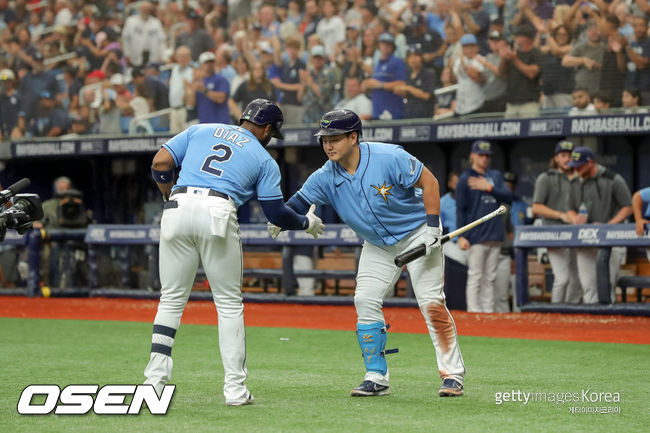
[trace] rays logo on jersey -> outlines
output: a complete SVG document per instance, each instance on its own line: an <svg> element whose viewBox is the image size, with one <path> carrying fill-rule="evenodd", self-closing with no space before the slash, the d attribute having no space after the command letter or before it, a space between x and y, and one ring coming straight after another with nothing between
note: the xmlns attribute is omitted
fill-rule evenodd
<svg viewBox="0 0 650 433"><path fill-rule="evenodd" d="M410 170L410 175L413 175L415 172L417 168L417 160L414 158L409 158Z"/></svg>
<svg viewBox="0 0 650 433"><path fill-rule="evenodd" d="M377 195L381 195L387 204L388 202L388 196L391 195L390 191L393 187L393 185L386 186L386 182L384 181L383 185L379 186L371 185L377 192L376 196Z"/></svg>

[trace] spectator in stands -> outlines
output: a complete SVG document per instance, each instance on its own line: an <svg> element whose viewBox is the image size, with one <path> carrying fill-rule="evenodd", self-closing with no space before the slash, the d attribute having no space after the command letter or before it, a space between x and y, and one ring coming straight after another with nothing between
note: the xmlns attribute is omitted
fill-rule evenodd
<svg viewBox="0 0 650 433"><path fill-rule="evenodd" d="M486 57L480 56L475 57L485 68L484 72L485 80L483 88L483 93L485 97L485 101L481 108L481 112L490 113L504 113L506 106L506 97L507 81L499 74L499 65L501 61L500 53L506 43L501 32L497 30L492 30L489 35L488 42L490 48L490 52Z"/></svg>
<svg viewBox="0 0 650 433"><path fill-rule="evenodd" d="M612 102L611 96L607 92L600 90L594 94L593 99L593 104L594 108L598 114L611 114L610 109Z"/></svg>
<svg viewBox="0 0 650 433"><path fill-rule="evenodd" d="M80 113L72 113L70 116L70 135L78 136L81 135L88 135L96 133L92 130L92 126L87 115L84 115Z"/></svg>
<svg viewBox="0 0 650 433"><path fill-rule="evenodd" d="M18 125L18 118L21 107L22 98L17 88L15 75L11 69L2 69L0 72L0 142L7 141L15 134L19 134L19 131L13 131Z"/></svg>
<svg viewBox="0 0 650 433"><path fill-rule="evenodd" d="M228 101L230 93L230 87L227 79L220 75L215 73L214 67L215 55L210 51L206 51L199 56L200 69L194 72L194 77L192 82L186 82L186 103L187 107L196 107L198 114L199 123L223 123L228 124L230 120Z"/></svg>
<svg viewBox="0 0 650 433"><path fill-rule="evenodd" d="M457 59L453 68L453 73L458 85L458 89L456 93L456 102L455 113L460 116L474 113L480 110L485 100L483 85L485 82L485 74L486 68L477 58L479 50L476 37L472 34L468 33L461 38L461 43L463 47L463 56Z"/></svg>
<svg viewBox="0 0 650 433"><path fill-rule="evenodd" d="M623 91L622 96L622 103L624 110L623 109L624 114L633 114L646 113L649 111L645 108L643 108L643 98L640 91L634 87L628 87Z"/></svg>
<svg viewBox="0 0 650 433"><path fill-rule="evenodd" d="M574 45L570 53L563 58L562 62L562 66L567 67L572 67L576 69L575 78L575 88L585 88L591 94L598 90L601 78L601 72L605 50L605 45L601 40L601 32L597 22L593 21L589 25L586 32L587 40Z"/></svg>
<svg viewBox="0 0 650 433"><path fill-rule="evenodd" d="M185 125L187 118L186 99L186 82L193 82L194 70L190 64L191 58L191 54L190 49L186 46L179 46L176 50L175 58L177 63L172 67L169 83L169 104L171 108L170 119L170 132L175 134L185 129Z"/></svg>
<svg viewBox="0 0 650 433"><path fill-rule="evenodd" d="M335 109L348 109L355 112L363 120L370 120L372 117L372 102L365 94L361 92L361 84L357 75L347 76L345 83L345 98L338 103L335 107Z"/></svg>
<svg viewBox="0 0 650 433"><path fill-rule="evenodd" d="M43 91L40 95L40 107L35 117L32 121L27 130L27 135L31 137L56 137L66 133L69 125L69 117L67 112L62 109L57 107L55 96L48 91Z"/></svg>
<svg viewBox="0 0 650 433"><path fill-rule="evenodd" d="M573 105L573 100L572 93L574 86L574 69L571 67L566 67L562 65L562 60L572 49L572 43L569 29L563 25L559 25L550 33L543 33L546 37L546 43L539 48L543 54L541 61L541 90L543 95L542 104L542 108L546 109L555 108L565 108L567 109Z"/></svg>
<svg viewBox="0 0 650 433"><path fill-rule="evenodd" d="M316 45L311 50L311 67L302 74L301 82L303 86L303 106L305 106L305 111L303 119L303 123L312 124L318 122L322 113L330 111L334 105L333 100L337 78L333 71L326 63L326 53L323 45Z"/></svg>
<svg viewBox="0 0 650 433"><path fill-rule="evenodd" d="M19 116L18 125L21 135L23 135L27 125L31 125L31 120L35 117L40 105L40 96L42 92L46 91L53 95L58 94L58 85L54 76L48 71L46 71L43 65L43 55L39 50L33 54L33 63L32 70L25 75L24 77L20 78L19 91L23 99L23 108Z"/></svg>
<svg viewBox="0 0 650 433"><path fill-rule="evenodd" d="M368 75L364 69L364 61L359 44L355 43L347 43L344 47L341 53L341 59L339 60L341 81L340 86L340 92L341 94L339 100L345 98L345 80L351 76L356 76L361 83Z"/></svg>
<svg viewBox="0 0 650 433"><path fill-rule="evenodd" d="M142 83L145 86L148 97L148 102L151 110L156 111L164 109L169 107L169 88L154 72L158 68L148 67L146 69L138 68L133 68L132 73L132 83L136 86Z"/></svg>
<svg viewBox="0 0 650 433"><path fill-rule="evenodd" d="M279 36L280 30L280 24L276 18L276 13L275 9L274 4L264 2L259 9L258 14L259 23L261 26L262 37L270 40L274 36Z"/></svg>
<svg viewBox="0 0 650 433"><path fill-rule="evenodd" d="M17 37L11 39L8 44L8 50L9 58L7 59L9 67L14 71L29 70L33 67L35 62L33 58L36 52L39 51L36 45L32 43L29 31L27 28L21 27L17 29Z"/></svg>
<svg viewBox="0 0 650 433"><path fill-rule="evenodd" d="M296 35L285 41L286 58L284 59L280 68L280 75L271 80L275 88L283 92L282 108L287 124L302 124L305 108L302 104L303 91L303 87L300 81L301 75L305 73L306 69L306 65L299 57L301 46L301 41L300 36Z"/></svg>
<svg viewBox="0 0 650 433"><path fill-rule="evenodd" d="M572 116L586 116L593 115L597 114L596 110L594 106L591 101L591 97L589 92L584 88L575 88L572 94L573 98L573 106L567 115Z"/></svg>
<svg viewBox="0 0 650 433"><path fill-rule="evenodd" d="M235 108L239 111L232 114L235 119L239 119L241 116L240 106L245 105L252 100L260 98L273 101L277 101L277 92L272 84L266 75L266 70L261 62L255 62L252 66L250 73L250 78L239 86L232 96L233 101L237 104L230 104L231 108Z"/></svg>
<svg viewBox="0 0 650 433"><path fill-rule="evenodd" d="M473 34L476 38L480 55L487 55L489 51L488 40L488 35L491 20L489 14L483 6L483 0L469 0L469 2L460 3L460 8L459 15L463 23L466 32Z"/></svg>
<svg viewBox="0 0 650 433"><path fill-rule="evenodd" d="M117 95L114 89L108 88L103 91L101 99L99 99L101 106L98 111L99 125L99 134L118 134L122 132L120 120L121 116L121 109L116 105Z"/></svg>
<svg viewBox="0 0 650 433"><path fill-rule="evenodd" d="M451 16L451 20L445 23L444 31L445 35L445 42L447 47L444 53L443 60L444 58L443 65L452 70L456 60L462 56L462 49L461 38L464 33L461 22L457 14L453 13Z"/></svg>
<svg viewBox="0 0 650 433"><path fill-rule="evenodd" d="M316 0L306 0L302 20L299 26L299 31L303 36L306 43L311 35L316 33L318 24L321 18L321 13L320 8Z"/></svg>
<svg viewBox="0 0 650 433"><path fill-rule="evenodd" d="M556 144L553 157L550 162L549 170L539 175L536 181L533 197L533 214L541 219L542 225L554 225L569 224L571 221L568 215L568 202L572 180L575 176L574 170L569 165L573 148L573 142L566 140L561 140ZM572 248L548 248L547 252L554 276L552 291L551 302L556 303L580 303L581 291L577 274L576 255L576 250Z"/></svg>
<svg viewBox="0 0 650 433"><path fill-rule="evenodd" d="M318 23L316 32L320 37L326 53L328 60L335 60L335 56L339 46L341 46L345 40L346 31L344 22L339 15L338 4L333 0L323 0L321 4L323 16Z"/></svg>
<svg viewBox="0 0 650 433"><path fill-rule="evenodd" d="M237 74L237 72L233 66L231 65L232 61L232 52L230 47L226 45L221 45L217 50L215 54L215 72L220 74L226 78L231 85L232 81Z"/></svg>
<svg viewBox="0 0 650 433"><path fill-rule="evenodd" d="M374 57L376 52L378 52L378 36L373 28L365 28L362 33L361 52L362 62L362 66L365 76L371 76L373 72L375 61Z"/></svg>
<svg viewBox="0 0 650 433"><path fill-rule="evenodd" d="M12 33L18 20L15 10L9 6L9 0L0 0L0 30L7 27Z"/></svg>
<svg viewBox="0 0 650 433"><path fill-rule="evenodd" d="M405 29L406 35L406 39L408 46L412 46L419 44L421 48L424 65L430 68L434 66L434 60L443 55L446 48L443 43L442 37L435 30L429 31L425 13L414 13L411 26Z"/></svg>
<svg viewBox="0 0 650 433"><path fill-rule="evenodd" d="M595 162L594 152L588 147L576 147L573 151L569 166L575 169L581 180L571 183L567 215L573 224L592 224L596 223L617 224L624 222L632 213L632 200L630 191L622 176ZM598 303L599 299L597 278L598 248L579 248L577 252L577 262L578 272L583 291L583 303L588 304ZM615 301L614 292L620 266L624 257L624 249L612 248L610 258L600 265L609 270L609 281L611 285L612 297L604 295L600 302L610 303Z"/></svg>
<svg viewBox="0 0 650 433"><path fill-rule="evenodd" d="M434 110L435 118L453 116L455 111L456 99L455 101L456 91L451 92L446 92L440 93L435 96L435 108ZM445 67L442 71L441 78L441 85L443 89L452 86L452 74L450 68Z"/></svg>
<svg viewBox="0 0 650 433"><path fill-rule="evenodd" d="M185 21L187 29L184 33L180 34L176 40L176 48L183 46L188 47L191 53L191 58L193 61L197 61L200 54L207 51L212 51L215 47L215 41L206 30L201 27L201 18L195 9L190 9L186 14L186 19Z"/></svg>
<svg viewBox="0 0 650 433"><path fill-rule="evenodd" d="M500 246L504 238L504 222L499 218L495 218L462 235L458 240L458 245L461 250L468 250L468 269L466 293L467 307L468 312L494 312L494 303L495 281L500 251ZM457 224L461 227L497 209L501 203L510 204L512 196L511 191L505 186L502 175L499 171L488 169L493 152L491 143L484 140L477 140L472 145L470 156L471 168L461 175L456 186Z"/></svg>
<svg viewBox="0 0 650 433"><path fill-rule="evenodd" d="M153 8L151 2L145 1L140 3L140 11L139 15L132 15L126 19L122 32L122 40L124 48L124 54L128 62L133 66L143 66L150 62L159 62L163 61L166 39L166 35L160 21L156 16L152 16L152 12Z"/></svg>
<svg viewBox="0 0 650 433"><path fill-rule="evenodd" d="M539 102L540 94L539 80L541 60L541 53L534 45L535 29L529 25L523 25L515 28L515 49L505 46L500 53L502 60L499 66L499 74L506 76L508 101L506 105L505 117L515 117L519 116L534 117L538 115L540 106Z"/></svg>
<svg viewBox="0 0 650 433"><path fill-rule="evenodd" d="M515 27L524 24L532 25L536 30L541 30L545 27L545 22L553 17L553 4L548 0L521 0L519 2L519 9L511 19L510 24Z"/></svg>
<svg viewBox="0 0 650 433"><path fill-rule="evenodd" d="M644 101L650 101L650 38L648 38L648 16L638 16L633 19L634 34L635 40L626 45L626 53L629 59L628 68L628 85L633 85L640 91Z"/></svg>
<svg viewBox="0 0 650 433"><path fill-rule="evenodd" d="M405 101L404 114L404 118L425 118L432 119L434 112L434 89L439 87L439 82L434 70L424 66L424 60L420 45L416 44L408 48L407 53L407 63L408 67L406 84L395 87L394 92L398 95L402 95Z"/></svg>
<svg viewBox="0 0 650 433"><path fill-rule="evenodd" d="M600 91L606 92L611 100L612 107L621 107L621 96L624 86L627 73L627 68L624 45L628 42L619 32L620 22L616 16L612 15L607 15L602 24L607 41L604 55L599 87Z"/></svg>
<svg viewBox="0 0 650 433"><path fill-rule="evenodd" d="M650 227L648 224L650 224L650 187L646 187L634 193L632 197L632 205L636 228L636 232L638 236L643 236L647 234ZM650 248L646 248L646 256L650 262Z"/></svg>
<svg viewBox="0 0 650 433"><path fill-rule="evenodd" d="M366 92L371 90L371 98L373 106L373 119L377 119L386 120L403 118L404 102L401 96L392 92L397 87L405 84L407 77L404 61L394 56L395 47L395 39L393 35L389 33L383 33L379 38L379 48L381 55L380 59L374 67L372 78L365 79L362 85L362 91Z"/></svg>

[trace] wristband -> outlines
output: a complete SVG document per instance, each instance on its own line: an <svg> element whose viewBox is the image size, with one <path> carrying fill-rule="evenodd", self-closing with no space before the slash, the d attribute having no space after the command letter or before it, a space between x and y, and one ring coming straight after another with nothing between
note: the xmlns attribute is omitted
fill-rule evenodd
<svg viewBox="0 0 650 433"><path fill-rule="evenodd" d="M439 227L440 225L439 215L435 214L427 214L427 226L432 227Z"/></svg>
<svg viewBox="0 0 650 433"><path fill-rule="evenodd" d="M169 183L173 181L173 169L170 169L165 171L155 170L152 166L151 171L152 177L157 183L164 184Z"/></svg>

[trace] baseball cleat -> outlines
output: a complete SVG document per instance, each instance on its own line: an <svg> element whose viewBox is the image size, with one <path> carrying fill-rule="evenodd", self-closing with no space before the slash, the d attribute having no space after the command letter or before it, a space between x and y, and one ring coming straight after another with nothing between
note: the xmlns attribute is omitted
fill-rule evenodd
<svg viewBox="0 0 650 433"><path fill-rule="evenodd" d="M456 380L451 378L445 378L439 390L439 397L447 397L462 396L464 392L462 384Z"/></svg>
<svg viewBox="0 0 650 433"><path fill-rule="evenodd" d="M389 386L381 385L369 380L364 380L362 384L350 391L350 395L353 397L374 396L390 395L390 390Z"/></svg>
<svg viewBox="0 0 650 433"><path fill-rule="evenodd" d="M241 406L251 404L255 403L254 402L254 398L253 396L249 391L247 397L245 400L231 401L226 401L226 405L229 406Z"/></svg>

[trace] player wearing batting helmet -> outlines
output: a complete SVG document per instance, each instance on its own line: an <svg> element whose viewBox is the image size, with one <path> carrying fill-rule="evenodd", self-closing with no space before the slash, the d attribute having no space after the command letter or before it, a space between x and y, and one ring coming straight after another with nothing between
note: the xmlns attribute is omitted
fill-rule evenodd
<svg viewBox="0 0 650 433"><path fill-rule="evenodd" d="M238 126L218 123L193 125L164 144L153 159L152 175L165 199L160 236L160 263L161 297L154 323L150 359L145 371L146 383L153 385L159 395L171 376L173 363L171 353L183 311L189 296L200 259L208 278L218 313L219 345L225 372L224 397L227 405L236 406L251 403L253 398L246 385L246 351L241 284L242 260L237 208L256 194L268 220L286 229L303 229L317 238L324 226L312 209L303 217L284 205L280 184L280 173L278 165L264 148L272 137L282 138L283 115L279 108L269 100L257 99L248 104ZM181 167L178 179L174 182L174 167Z"/></svg>
<svg viewBox="0 0 650 433"><path fill-rule="evenodd" d="M426 256L415 260L407 265L415 294L435 348L440 375L443 381L439 391L439 396L458 396L463 394L463 382L465 368L457 340L454 322L446 307L443 286L444 257L440 247L441 225L439 217L440 203L438 181L424 165L398 145L361 141L362 123L357 114L349 110L332 110L321 117L319 130L316 134L329 160L306 180L301 189L286 203L300 214L307 212L311 203L333 206L342 220L365 240L359 263L354 301L358 318L356 333L363 357L366 373L363 382L351 391L351 396L377 396L390 394L389 375L386 359L387 326L382 310L383 300L392 290L402 271L394 263L395 256L422 243L426 244ZM274 238L280 233L280 229L269 223L269 232ZM422 188L422 199L415 196L415 188Z"/></svg>

